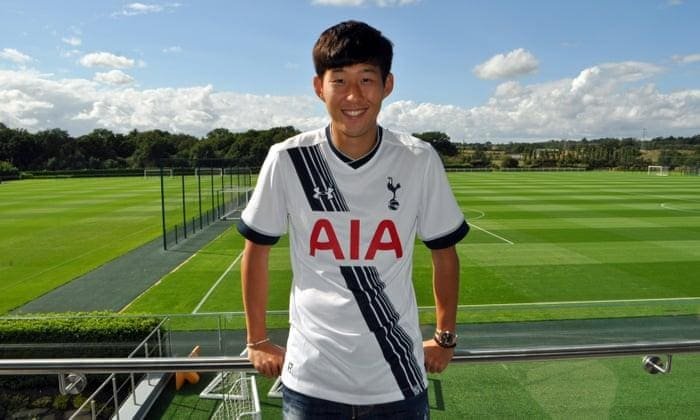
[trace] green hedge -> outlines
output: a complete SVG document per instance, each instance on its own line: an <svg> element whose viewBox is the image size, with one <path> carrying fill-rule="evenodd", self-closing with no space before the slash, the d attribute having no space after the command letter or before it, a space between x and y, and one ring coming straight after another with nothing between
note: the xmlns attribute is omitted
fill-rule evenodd
<svg viewBox="0 0 700 420"><path fill-rule="evenodd" d="M83 357L124 357L160 323L161 319L153 317L128 317L106 312L95 312L91 313L45 314L39 317L10 317L0 318L0 343L4 343L0 350L0 358Z"/></svg>
<svg viewBox="0 0 700 420"><path fill-rule="evenodd" d="M109 312L43 314L36 317L5 317L0 319L0 358L42 358L125 357L159 325L161 319L154 317L144 317L122 316ZM34 375L4 376L0 375L0 418L8 417L12 413L40 408L45 409L44 415L54 418L63 418L65 411L79 406L90 393L105 379L107 375L92 375L88 382L88 386L82 395L66 396L58 394L58 382L57 375ZM110 397L107 392L100 404ZM152 339L150 348L154 348L156 341Z"/></svg>

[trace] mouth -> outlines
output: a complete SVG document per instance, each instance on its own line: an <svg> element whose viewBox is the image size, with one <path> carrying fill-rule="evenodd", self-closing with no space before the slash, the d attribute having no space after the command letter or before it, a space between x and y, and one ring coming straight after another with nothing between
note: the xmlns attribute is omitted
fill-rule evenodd
<svg viewBox="0 0 700 420"><path fill-rule="evenodd" d="M343 114L349 117L354 118L358 117L365 113L367 109L362 109L342 110Z"/></svg>

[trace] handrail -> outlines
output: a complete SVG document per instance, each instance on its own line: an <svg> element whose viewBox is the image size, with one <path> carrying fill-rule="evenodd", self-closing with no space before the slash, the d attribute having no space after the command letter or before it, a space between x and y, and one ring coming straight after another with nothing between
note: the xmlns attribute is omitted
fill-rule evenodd
<svg viewBox="0 0 700 420"><path fill-rule="evenodd" d="M229 356L191 358L187 357L127 358L20 359L0 359L0 375L59 374L70 372L79 372L84 374L107 373L136 373L188 371L211 372L226 370L252 370L253 366L246 358ZM579 346L573 346L476 350L457 349L453 361L459 363L521 361L611 357L655 354L700 353L700 340L685 341Z"/></svg>

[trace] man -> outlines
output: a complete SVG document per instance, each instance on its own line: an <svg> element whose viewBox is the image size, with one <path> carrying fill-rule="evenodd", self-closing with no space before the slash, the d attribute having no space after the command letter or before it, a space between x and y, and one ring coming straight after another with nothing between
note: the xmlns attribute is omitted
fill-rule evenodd
<svg viewBox="0 0 700 420"><path fill-rule="evenodd" d="M354 418L359 415L417 418L428 418L427 373L444 371L454 353L459 266L455 245L468 233L467 225L451 191L440 158L430 145L411 136L387 130L376 124L382 102L392 91L395 79L391 73L393 46L379 31L364 23L348 20L324 31L312 49L316 75L312 81L317 96L325 103L331 122L327 127L299 135L272 146L263 165L251 200L243 213L238 228L247 240L242 261L243 297L247 323L248 357L259 372L270 377L282 374L284 418ZM290 305L290 330L286 350L269 341L265 323L268 289L268 258L270 248L289 228L293 275ZM423 342L418 322L417 304L411 278L414 240L416 235L431 249L437 322L436 338Z"/></svg>

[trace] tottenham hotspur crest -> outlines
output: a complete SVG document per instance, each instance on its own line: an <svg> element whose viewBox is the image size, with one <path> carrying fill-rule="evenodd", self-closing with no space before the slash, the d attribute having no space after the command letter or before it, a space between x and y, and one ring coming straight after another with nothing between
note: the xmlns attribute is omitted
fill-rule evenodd
<svg viewBox="0 0 700 420"><path fill-rule="evenodd" d="M400 183L394 184L393 182L393 178L391 177L386 178L388 179L387 186L388 190L392 192L392 197L389 201L388 208L392 210L397 210L399 207L399 203L397 199L396 201L396 191L401 187Z"/></svg>

